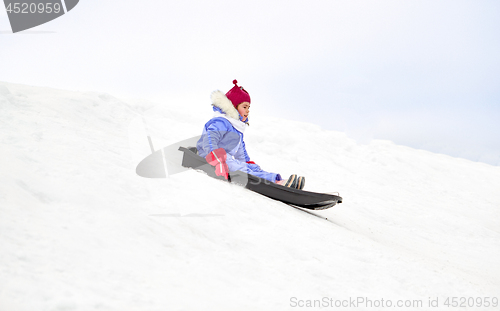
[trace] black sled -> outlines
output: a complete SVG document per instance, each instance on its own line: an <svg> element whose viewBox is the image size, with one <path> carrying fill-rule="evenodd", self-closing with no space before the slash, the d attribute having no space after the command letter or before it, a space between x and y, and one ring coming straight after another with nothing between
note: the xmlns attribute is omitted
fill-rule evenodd
<svg viewBox="0 0 500 311"><path fill-rule="evenodd" d="M289 205L312 210L321 210L329 208L339 203L342 203L342 197L332 194L318 193L295 189L283 186L240 171L229 172L229 181L241 185L250 190L275 200L280 201ZM214 167L207 163L205 159L196 154L196 148L192 147L191 148L179 147L179 150L183 152L182 165L184 167L203 171L211 177L222 180L226 180L224 177L215 175Z"/></svg>

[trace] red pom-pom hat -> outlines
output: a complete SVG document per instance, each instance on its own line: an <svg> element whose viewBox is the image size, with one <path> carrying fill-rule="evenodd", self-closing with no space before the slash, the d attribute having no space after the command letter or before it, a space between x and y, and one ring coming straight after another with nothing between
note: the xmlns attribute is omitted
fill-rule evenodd
<svg viewBox="0 0 500 311"><path fill-rule="evenodd" d="M234 107L237 108L238 105L244 102L248 102L249 103L251 102L249 93L242 87L238 86L237 84L237 80L233 80L234 87L225 94L227 98L231 101Z"/></svg>

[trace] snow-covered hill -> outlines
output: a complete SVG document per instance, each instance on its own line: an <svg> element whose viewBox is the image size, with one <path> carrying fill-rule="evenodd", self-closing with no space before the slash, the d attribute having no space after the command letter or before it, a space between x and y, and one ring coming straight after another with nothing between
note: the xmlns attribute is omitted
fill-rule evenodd
<svg viewBox="0 0 500 311"><path fill-rule="evenodd" d="M341 133L323 130L315 125L284 120L254 113L245 137L251 158L265 169L286 175L296 173L307 177L306 191L339 191L345 202L328 210L315 212L319 217L271 200L236 186L215 180L193 171L173 175L166 179L146 179L135 175L135 165L151 151L145 135L150 135L156 148L200 134L202 126L211 114L208 90L206 103L187 105L153 104L138 100L125 102L105 93L74 92L0 82L0 310L262 310L315 309L307 304L332 310L340 302L346 309L363 310L373 305L376 310L403 303L415 310L438 309L429 307L430 300L443 308L447 297L475 297L474 307L487 296L491 305L480 310L492 310L492 297L500 298L500 168L396 145L387 141L376 140L367 145L358 144ZM206 112L192 113L201 106Z"/></svg>

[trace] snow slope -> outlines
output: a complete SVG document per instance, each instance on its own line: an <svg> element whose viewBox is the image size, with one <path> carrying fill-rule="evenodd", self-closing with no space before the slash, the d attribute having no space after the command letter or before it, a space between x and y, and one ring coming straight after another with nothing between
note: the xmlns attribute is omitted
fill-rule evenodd
<svg viewBox="0 0 500 311"><path fill-rule="evenodd" d="M156 148L200 134L202 126L211 114L207 91L206 113L194 113L192 106L148 103L138 100L122 101L108 94L58 90L0 82L0 310L286 310L319 308L334 309L335 302L370 300L379 308L364 303L345 305L344 310L385 309L380 302L407 303L407 309L428 310L429 299L436 299L443 310L446 297L500 297L500 190L500 167L492 166L396 145L387 141L376 140L362 146L339 132L326 131L314 125L253 114L245 137L251 158L265 169L286 175L295 173L307 176L306 191L339 191L345 202L328 210L315 212L319 217L268 199L239 187L211 179L200 173L189 171L161 179L146 179L135 175L135 165L151 152L145 135L151 135ZM494 310L490 307L452 309Z"/></svg>

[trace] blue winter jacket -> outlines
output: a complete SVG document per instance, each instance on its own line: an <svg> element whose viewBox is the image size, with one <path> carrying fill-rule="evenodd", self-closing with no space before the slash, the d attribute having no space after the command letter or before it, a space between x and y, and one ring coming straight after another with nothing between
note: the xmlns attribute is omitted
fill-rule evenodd
<svg viewBox="0 0 500 311"><path fill-rule="evenodd" d="M228 98L221 91L214 91L211 96L214 113L214 117L205 124L202 135L197 144L198 152L200 156L205 157L212 151L222 147L227 153L226 162L230 171L241 171L267 180L273 182L281 180L281 175L264 171L257 164L248 164L250 158L246 150L244 140L244 133L248 120L245 122L241 121L241 117Z"/></svg>

